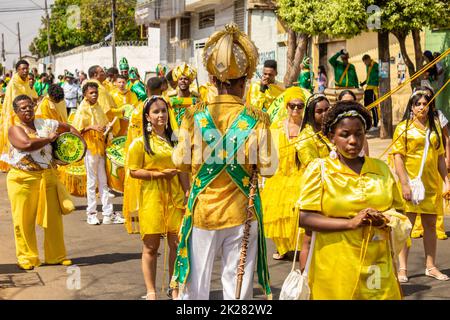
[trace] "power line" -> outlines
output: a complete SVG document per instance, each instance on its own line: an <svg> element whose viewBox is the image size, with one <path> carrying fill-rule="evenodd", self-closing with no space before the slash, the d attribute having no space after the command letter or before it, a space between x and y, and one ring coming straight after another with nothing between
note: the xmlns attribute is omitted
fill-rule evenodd
<svg viewBox="0 0 450 320"><path fill-rule="evenodd" d="M30 7L32 8L0 8L0 13L4 13L21 12L38 11L42 11L42 9L34 7Z"/></svg>

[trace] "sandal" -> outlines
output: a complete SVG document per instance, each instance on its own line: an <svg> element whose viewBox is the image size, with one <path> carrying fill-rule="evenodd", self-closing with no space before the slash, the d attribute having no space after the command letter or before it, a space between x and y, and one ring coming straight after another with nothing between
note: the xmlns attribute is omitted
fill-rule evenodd
<svg viewBox="0 0 450 320"><path fill-rule="evenodd" d="M156 297L157 299L156 292L154 291L150 291L152 292L147 292L146 296L145 294L145 299L148 300L157 300ZM153 299L149 297L154 297Z"/></svg>
<svg viewBox="0 0 450 320"><path fill-rule="evenodd" d="M405 275L398 275L397 277L399 282L402 283L407 283L409 280L407 276ZM401 270L405 271L406 274L407 270L406 268L399 268L399 272Z"/></svg>
<svg viewBox="0 0 450 320"><path fill-rule="evenodd" d="M437 267L434 267L430 268L426 268L425 271L425 275L436 279L440 281L446 281L450 279L448 276L442 273L441 273L438 275L437 275L430 273L431 270L436 269L437 269Z"/></svg>
<svg viewBox="0 0 450 320"><path fill-rule="evenodd" d="M273 254L272 258L275 260L283 260L285 257L285 255L281 255L277 252Z"/></svg>

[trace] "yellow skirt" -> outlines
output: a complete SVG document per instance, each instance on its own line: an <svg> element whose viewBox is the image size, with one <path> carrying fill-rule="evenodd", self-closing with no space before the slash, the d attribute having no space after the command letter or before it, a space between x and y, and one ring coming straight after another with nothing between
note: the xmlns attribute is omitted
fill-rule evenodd
<svg viewBox="0 0 450 320"><path fill-rule="evenodd" d="M84 163L84 159L78 162L69 165L63 166L58 167L59 179L65 186L70 194L74 196L81 197L85 197L87 193L86 194L87 184L87 176L85 167Z"/></svg>
<svg viewBox="0 0 450 320"><path fill-rule="evenodd" d="M296 232L298 228L298 212L295 208L295 204L300 196L300 187L299 189L300 174L297 173L290 176L286 176L282 174L277 174L273 177L266 180L261 196L263 207L263 219L265 236L273 240L277 248L278 253L282 255L290 251L295 250Z"/></svg>
<svg viewBox="0 0 450 320"><path fill-rule="evenodd" d="M152 234L178 233L182 221L184 210L183 203L184 197L178 177L174 177L169 183L166 179L160 179L148 181L142 181L139 203L139 226L142 239L145 235Z"/></svg>
<svg viewBox="0 0 450 320"><path fill-rule="evenodd" d="M141 186L142 180L132 178L129 174L129 170L125 169L124 191L123 202L123 215L125 219L125 227L128 233L131 234L140 233L139 218L139 197L135 196L140 194L141 190Z"/></svg>
<svg viewBox="0 0 450 320"><path fill-rule="evenodd" d="M373 228L365 227L354 230L331 232L317 232L309 275L309 283L311 290L311 299L316 300L395 300L402 299L401 289L396 277L396 272L393 264L389 242L389 232ZM364 245L363 239L370 240Z"/></svg>

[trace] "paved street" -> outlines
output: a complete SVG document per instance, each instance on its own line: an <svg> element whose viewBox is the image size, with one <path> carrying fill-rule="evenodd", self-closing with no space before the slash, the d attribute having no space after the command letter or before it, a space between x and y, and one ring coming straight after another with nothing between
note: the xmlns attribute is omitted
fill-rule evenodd
<svg viewBox="0 0 450 320"><path fill-rule="evenodd" d="M133 300L140 299L146 292L140 266L141 244L139 235L128 235L122 225L109 225L91 226L86 224L85 210L85 199L75 198L78 211L64 218L66 244L68 255L79 268L81 275L81 289L70 290L67 284L72 269L61 266L43 266L31 271L19 270L16 264L10 206L7 196L6 185L6 174L0 174L0 299L101 299L112 300L129 299ZM423 246L421 239L413 241L409 269L410 283L402 286L406 299L450 299L450 282L441 282L424 276ZM274 299L278 299L280 288L291 267L291 261L276 261L271 258L274 248L273 244L269 239L268 244L269 266L271 274L271 282L274 293ZM438 242L438 264L444 272L450 275L450 240ZM221 299L219 268L219 261L217 264L213 276L211 299ZM375 139L369 139L371 155L378 156L390 141ZM163 275L162 260L164 253L162 246L158 264L158 286L161 287L161 280ZM38 239L42 261L43 259L43 233L38 228ZM114 199L116 210L121 210L121 196ZM255 299L263 298L255 281ZM446 228L450 231L450 218L446 216ZM167 299L161 291L158 298Z"/></svg>

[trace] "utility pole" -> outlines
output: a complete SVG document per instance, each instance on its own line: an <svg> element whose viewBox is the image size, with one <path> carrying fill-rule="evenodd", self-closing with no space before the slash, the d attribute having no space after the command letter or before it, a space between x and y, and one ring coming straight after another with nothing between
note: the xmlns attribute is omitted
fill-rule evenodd
<svg viewBox="0 0 450 320"><path fill-rule="evenodd" d="M112 53L113 67L117 67L116 47L116 37L115 30L116 26L115 22L116 18L116 0L112 0Z"/></svg>
<svg viewBox="0 0 450 320"><path fill-rule="evenodd" d="M45 4L46 22L47 38L48 50L48 54L50 62L53 62L52 55L52 53L50 41L50 22L49 18L48 9L47 0L45 0Z"/></svg>
<svg viewBox="0 0 450 320"><path fill-rule="evenodd" d="M1 54L3 63L4 62L6 61L5 52L4 39L4 35L2 32L2 47Z"/></svg>
<svg viewBox="0 0 450 320"><path fill-rule="evenodd" d="M22 57L21 43L20 32L20 24L21 23L17 22L18 39L19 49L19 61Z"/></svg>

